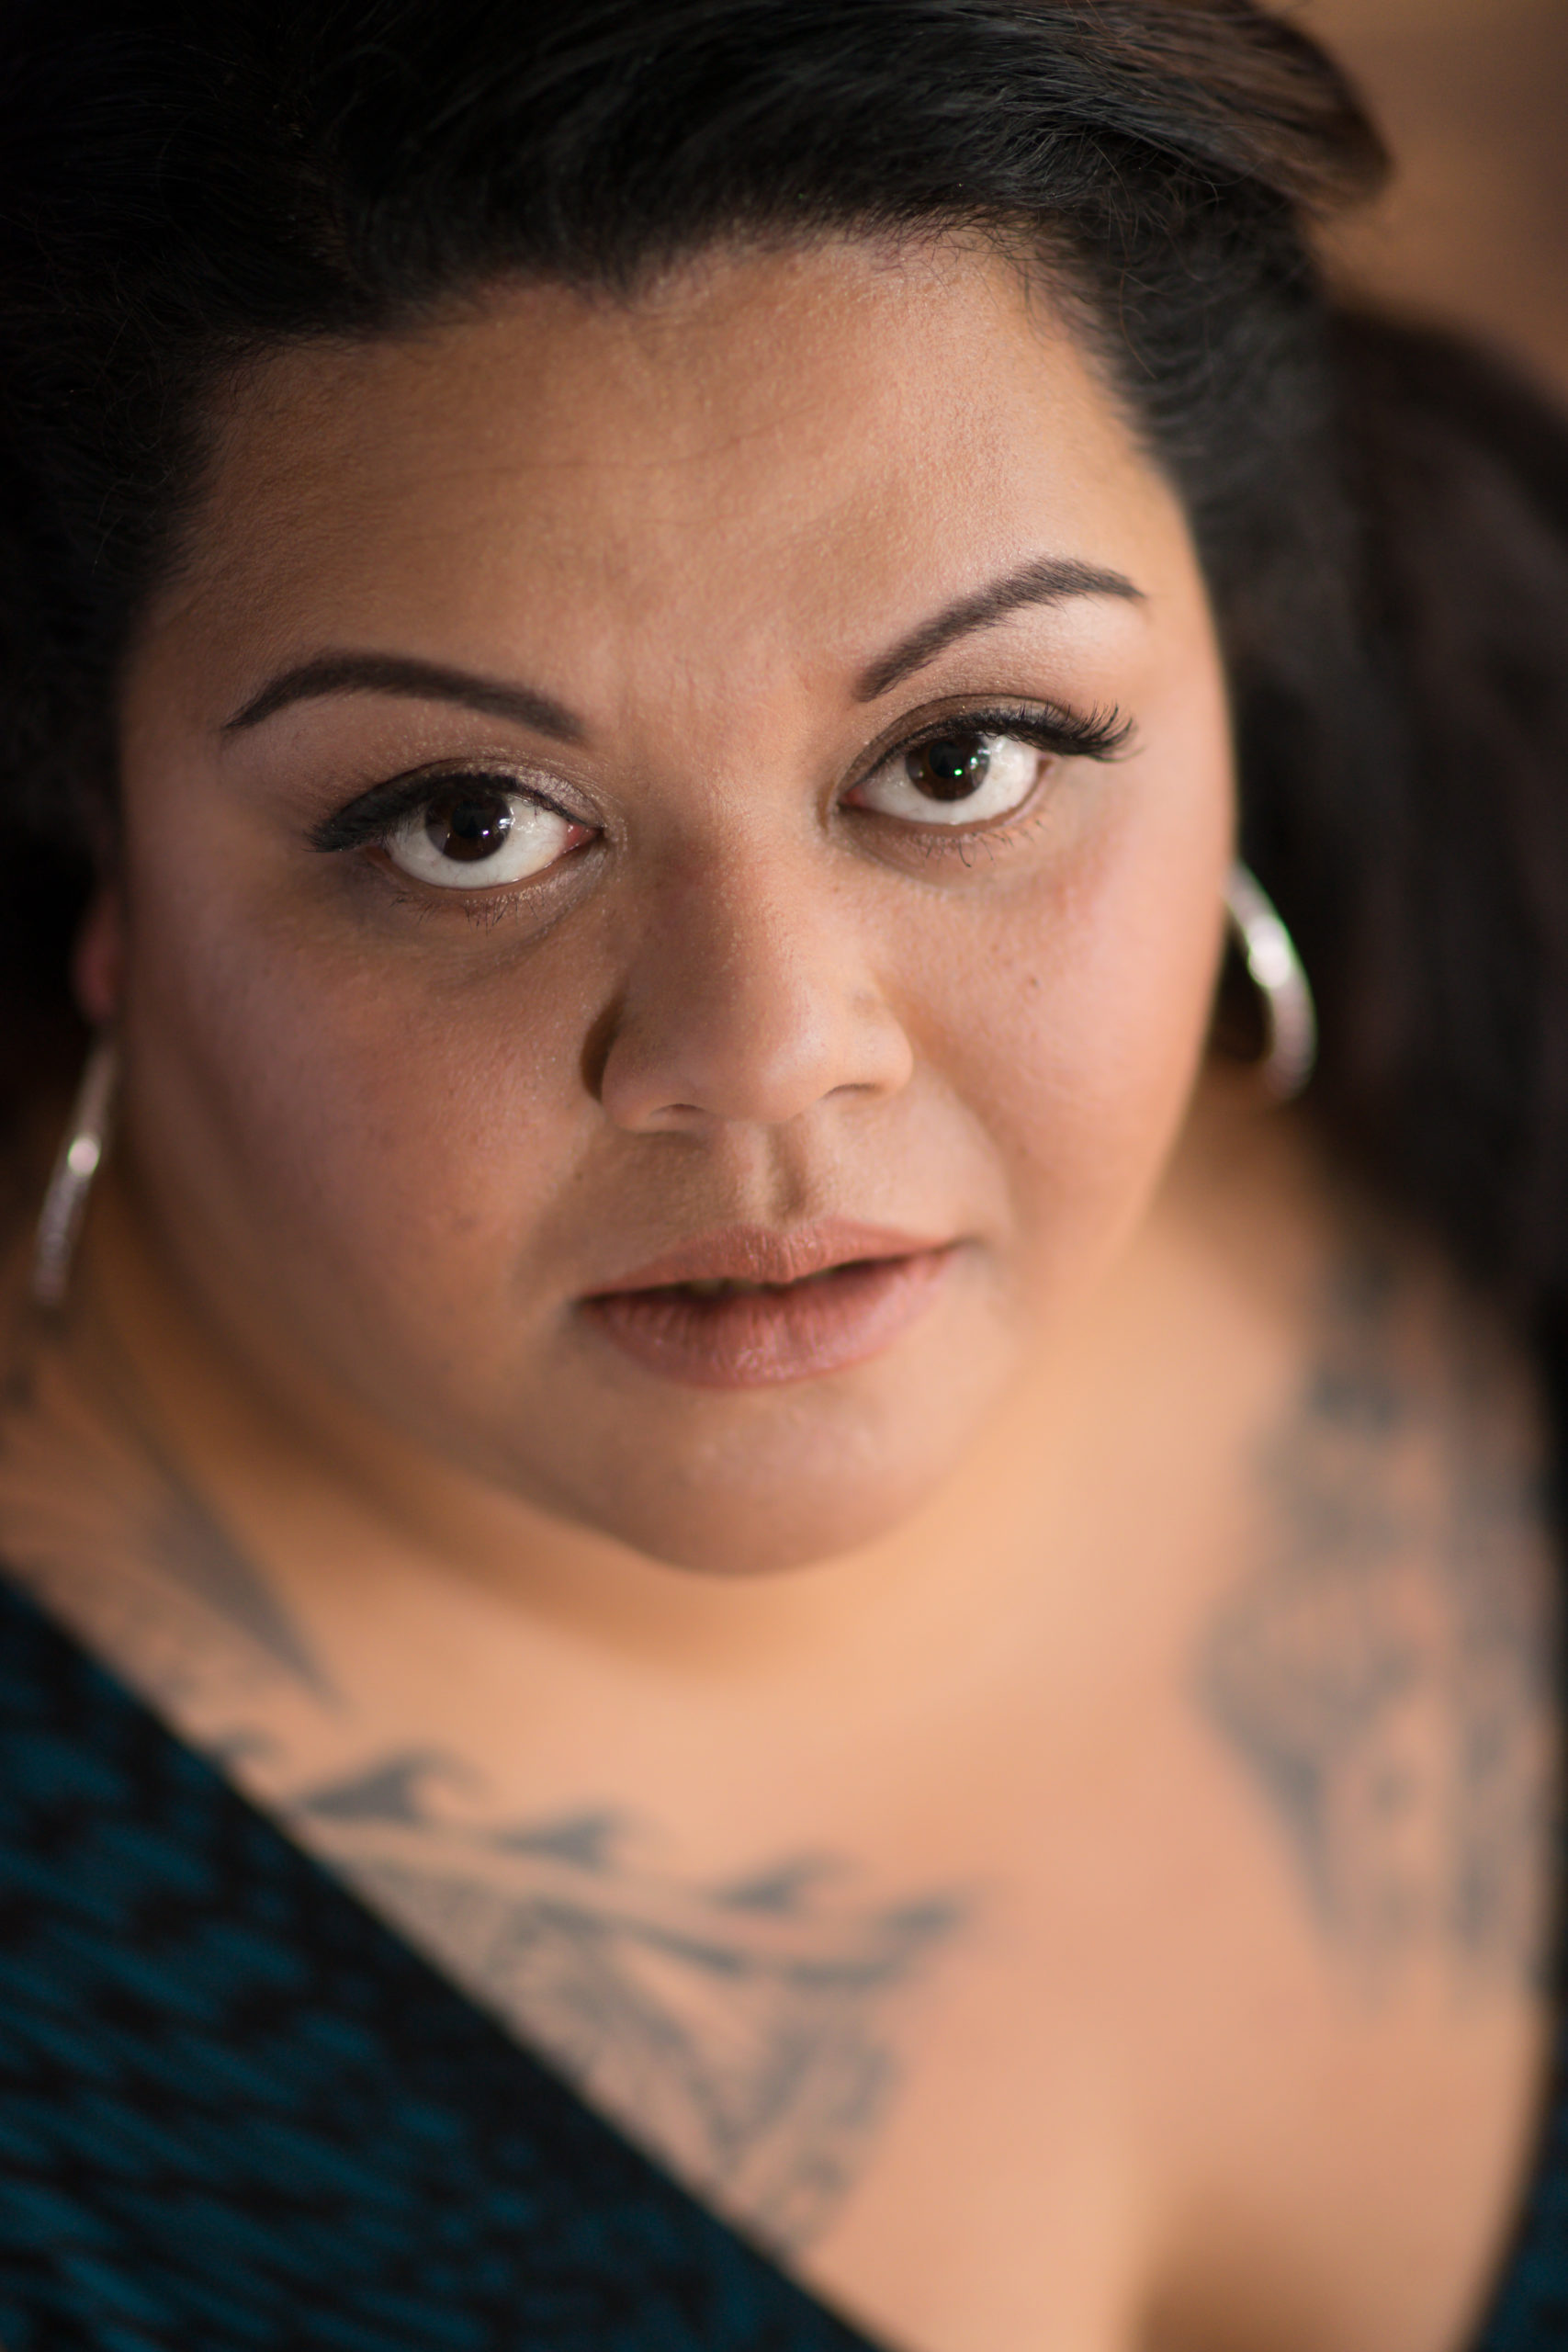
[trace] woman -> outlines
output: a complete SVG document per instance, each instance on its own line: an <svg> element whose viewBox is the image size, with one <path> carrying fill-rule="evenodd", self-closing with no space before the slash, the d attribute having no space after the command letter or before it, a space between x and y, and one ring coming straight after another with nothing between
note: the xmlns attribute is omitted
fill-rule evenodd
<svg viewBox="0 0 1568 2352"><path fill-rule="evenodd" d="M53 3L6 27L6 806L17 1015L5 1456L7 1984L0 2341L23 2346L899 2345L917 2352L1448 2352L1558 2341L1565 2169L1551 2139L1555 1551L1544 1495L1564 1296L1568 440L1535 398L1457 345L1334 311L1310 260L1314 220L1377 183L1378 140L1328 61L1248 0L633 0Z"/></svg>

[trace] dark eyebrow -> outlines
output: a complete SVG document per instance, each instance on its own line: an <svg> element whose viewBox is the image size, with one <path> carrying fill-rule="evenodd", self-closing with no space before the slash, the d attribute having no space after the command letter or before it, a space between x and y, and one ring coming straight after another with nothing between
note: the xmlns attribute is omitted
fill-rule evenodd
<svg viewBox="0 0 1568 2352"><path fill-rule="evenodd" d="M550 697L523 685L506 684L412 657L336 652L315 657L276 676L222 724L226 734L257 726L286 707L300 700L367 692L458 704L567 741L580 741L584 730L576 717ZM957 638L994 624L1021 606L1054 603L1077 596L1100 594L1142 603L1142 592L1123 575L1069 559L1043 559L951 605L919 626L864 670L855 684L858 700L873 701L935 657Z"/></svg>
<svg viewBox="0 0 1568 2352"><path fill-rule="evenodd" d="M1137 603L1145 601L1142 592L1124 575L1070 559L1043 559L1028 564L1017 571L951 605L917 628L862 673L856 685L856 698L867 702L877 698L933 659L957 638L995 624L1021 606L1056 603L1077 596L1107 596Z"/></svg>
<svg viewBox="0 0 1568 2352"><path fill-rule="evenodd" d="M501 718L564 741L581 739L581 722L550 697L525 686L506 684L410 657L332 652L309 660L276 676L223 724L225 734L255 727L287 707L302 699L368 692L460 704L491 717Z"/></svg>

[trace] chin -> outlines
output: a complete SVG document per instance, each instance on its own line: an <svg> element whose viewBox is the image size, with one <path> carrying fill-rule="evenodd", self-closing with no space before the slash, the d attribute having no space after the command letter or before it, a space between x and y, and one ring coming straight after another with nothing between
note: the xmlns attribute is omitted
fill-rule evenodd
<svg viewBox="0 0 1568 2352"><path fill-rule="evenodd" d="M622 1494L608 1510L602 1499L570 1513L576 1524L656 1563L706 1577L744 1580L803 1571L873 1546L912 1519L942 1482L929 1476L891 1491L885 1478L870 1492L863 1482L807 1482L780 1490L761 1482L737 1492Z"/></svg>
<svg viewBox="0 0 1568 2352"><path fill-rule="evenodd" d="M814 1416L804 1398L759 1428L756 1421L683 1445L663 1442L602 1453L578 1476L564 1464L546 1482L524 1473L511 1482L519 1497L550 1514L659 1563L713 1577L763 1577L810 1567L874 1545L908 1523L931 1501L965 1455L979 1416L945 1414L938 1429L896 1412L897 1428L878 1427L879 1416Z"/></svg>

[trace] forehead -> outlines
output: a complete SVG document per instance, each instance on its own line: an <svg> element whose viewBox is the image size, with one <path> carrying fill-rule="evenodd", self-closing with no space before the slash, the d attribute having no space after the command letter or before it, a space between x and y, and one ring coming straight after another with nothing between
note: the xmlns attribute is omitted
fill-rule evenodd
<svg viewBox="0 0 1568 2352"><path fill-rule="evenodd" d="M425 654L502 659L513 616L533 610L601 639L604 660L625 662L626 640L721 639L739 662L790 632L839 646L897 618L912 572L923 604L1043 553L1084 556L1145 575L1184 566L1188 547L1179 514L1061 313L1002 255L946 243L897 250L843 241L798 251L709 254L630 301L546 285L503 288L463 316L403 337L286 353L237 391L224 421L214 481L168 610L220 637L237 628L270 640L415 639Z"/></svg>

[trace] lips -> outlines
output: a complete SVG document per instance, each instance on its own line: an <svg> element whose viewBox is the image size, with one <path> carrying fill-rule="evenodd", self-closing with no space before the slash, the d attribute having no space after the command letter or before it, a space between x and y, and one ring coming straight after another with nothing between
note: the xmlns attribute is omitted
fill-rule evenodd
<svg viewBox="0 0 1568 2352"><path fill-rule="evenodd" d="M781 1234L763 1227L735 1227L711 1234L649 1262L581 1301L579 1311L591 1327L647 1371L691 1385L723 1388L766 1386L818 1377L864 1361L890 1346L931 1303L953 1258L953 1246L880 1227L833 1222Z"/></svg>

